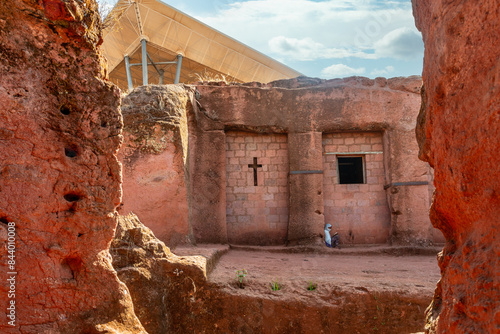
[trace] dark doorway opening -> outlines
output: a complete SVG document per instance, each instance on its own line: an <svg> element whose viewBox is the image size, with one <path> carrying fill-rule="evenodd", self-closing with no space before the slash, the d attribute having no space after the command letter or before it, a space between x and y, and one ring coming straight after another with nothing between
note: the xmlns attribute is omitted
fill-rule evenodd
<svg viewBox="0 0 500 334"><path fill-rule="evenodd" d="M364 178L363 157L337 157L338 172L339 180L339 184L361 184L365 183Z"/></svg>

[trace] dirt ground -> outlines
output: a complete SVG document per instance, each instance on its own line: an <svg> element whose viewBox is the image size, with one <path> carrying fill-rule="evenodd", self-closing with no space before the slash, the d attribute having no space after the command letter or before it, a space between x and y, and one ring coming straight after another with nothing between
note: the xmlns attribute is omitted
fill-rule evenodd
<svg viewBox="0 0 500 334"><path fill-rule="evenodd" d="M393 247L385 245L360 246L331 249L317 245L288 247L265 247L214 245L197 245L199 246L175 249L177 255L204 255L207 259L208 285L200 288L197 301L188 312L184 311L176 315L183 325L173 331L177 333L195 332L204 333L295 333L308 334L329 333L344 334L369 333L402 334L422 332L425 324L424 312L430 303L440 276L436 256L441 247L429 248ZM243 290L236 285L236 269L248 271ZM181 318L188 313L196 314L196 323L202 330L189 327L193 320ZM272 291L270 284L274 281L281 285L280 291ZM309 284L316 285L316 290L308 290Z"/></svg>
<svg viewBox="0 0 500 334"><path fill-rule="evenodd" d="M215 284L232 294L239 294L251 297L265 297L270 298L274 295L287 299L315 299L319 302L334 291L345 293L391 293L427 297L431 300L440 275L435 255L407 255L401 256L382 254L363 255L351 250L335 250L321 254L309 253L302 253L294 254L263 251L231 250L222 256L215 268L208 278L210 282ZM248 273L244 290L239 288L235 284L236 271L244 268ZM279 282L282 287L280 291L272 292L271 287L272 281ZM308 291L309 282L318 285L315 291Z"/></svg>

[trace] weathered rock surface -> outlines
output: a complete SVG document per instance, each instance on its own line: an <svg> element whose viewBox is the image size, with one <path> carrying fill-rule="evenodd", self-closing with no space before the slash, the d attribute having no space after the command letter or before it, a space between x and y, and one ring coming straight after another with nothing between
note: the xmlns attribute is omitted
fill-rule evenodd
<svg viewBox="0 0 500 334"><path fill-rule="evenodd" d="M144 333L143 328L134 314L130 297L124 284L120 282L112 266L108 248L116 226L115 207L120 203L120 166L115 155L121 140L121 118L119 110L119 89L104 81L103 59L96 48L100 42L100 22L94 1L16 1L6 0L0 2L0 138L0 297L0 333ZM7 267L7 226L15 222L15 267ZM14 318L6 318L7 303L15 301L15 321L12 326L7 323ZM7 285L7 272L16 272L14 285ZM7 292L15 287L15 296L7 297Z"/></svg>
<svg viewBox="0 0 500 334"><path fill-rule="evenodd" d="M423 79L425 90L422 95L422 108L418 120L417 135L420 147L420 159L429 162L434 169L436 190L431 215L432 224L443 232L446 238L446 245L439 259L442 275L433 303L428 312L427 329L429 333L497 333L500 329L500 311L498 304L500 297L500 243L497 235L500 225L500 159L498 154L500 135L500 35L500 13L497 1L434 1L412 0L417 27L422 31L425 47Z"/></svg>
<svg viewBox="0 0 500 334"><path fill-rule="evenodd" d="M190 243L192 239L188 222L188 215L189 211L187 190L188 178L188 148L187 109L192 109L190 96L194 90L187 87L172 85L164 86L148 86L138 87L123 100L122 107L122 112L124 120L124 142L119 153L119 158L124 167L123 174L123 205L119 212L123 215L133 212L154 232L157 237L171 247L184 243Z"/></svg>
<svg viewBox="0 0 500 334"><path fill-rule="evenodd" d="M120 280L126 284L131 294L137 316L149 334L173 333L174 328L185 328L186 324L179 319L192 323L192 319L185 318L186 314L195 317L190 307L198 302L197 300L203 295L206 278L206 258L199 256L179 257L171 253L169 248L161 241L156 238L151 230L140 222L136 215L131 214L126 216L120 216L115 238L111 244L110 251L113 258L113 265L117 271ZM203 323L199 322L199 331L203 330ZM179 314L187 313L180 318Z"/></svg>

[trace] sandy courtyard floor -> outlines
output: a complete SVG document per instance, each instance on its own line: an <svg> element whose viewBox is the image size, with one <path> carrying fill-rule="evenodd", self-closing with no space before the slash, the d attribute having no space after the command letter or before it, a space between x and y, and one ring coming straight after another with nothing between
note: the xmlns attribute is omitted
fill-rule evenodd
<svg viewBox="0 0 500 334"><path fill-rule="evenodd" d="M409 255L399 256L383 254L363 255L354 254L346 249L329 251L325 254L303 253L295 254L260 251L232 250L222 256L212 273L208 277L211 282L234 293L252 296L273 295L280 294L284 297L299 298L303 296L309 299L312 294L307 289L309 282L317 284L316 295L329 294L333 291L359 293L393 293L407 295L427 296L431 299L440 276L436 255ZM248 273L245 289L239 289L235 283L235 272L239 269L246 269ZM270 286L272 281L278 281L283 287L281 291L272 292Z"/></svg>

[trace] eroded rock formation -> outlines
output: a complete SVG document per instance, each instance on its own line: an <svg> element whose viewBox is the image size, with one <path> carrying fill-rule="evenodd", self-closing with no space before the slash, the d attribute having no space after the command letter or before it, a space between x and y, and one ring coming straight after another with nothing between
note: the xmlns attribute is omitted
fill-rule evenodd
<svg viewBox="0 0 500 334"><path fill-rule="evenodd" d="M443 232L446 238L446 245L439 259L442 275L433 303L428 311L427 328L428 333L494 333L500 331L500 312L497 304L500 299L500 243L498 239L498 231L500 227L500 159L498 154L500 134L500 37L498 33L500 26L499 6L496 1L437 1L412 0L417 27L422 31L425 47L423 79L425 89L422 94L422 107L418 120L417 135L420 147L420 159L429 162L435 171L435 196L431 211L432 224Z"/></svg>
<svg viewBox="0 0 500 334"><path fill-rule="evenodd" d="M206 258L199 256L179 257L171 253L164 243L157 239L150 229L142 224L134 213L126 216L120 216L116 234L110 249L113 259L113 265L117 271L119 277L128 287L133 300L136 314L149 334L173 333L176 328L190 328L193 319L189 319L189 316L196 317L192 308L204 294L204 289L206 281ZM202 326L201 321L197 324ZM203 326L197 329L202 330Z"/></svg>
<svg viewBox="0 0 500 334"><path fill-rule="evenodd" d="M124 120L124 142L119 153L119 158L124 167L123 192L123 205L119 211L123 215L132 212L136 214L144 224L151 228L157 237L171 247L184 243L188 243L192 240L188 222L188 215L189 211L187 190L188 178L188 148L187 109L192 109L190 96L194 93L194 89L176 85L148 86L138 87L123 100L122 107L122 112Z"/></svg>
<svg viewBox="0 0 500 334"><path fill-rule="evenodd" d="M104 81L105 68L97 48L100 43L100 21L94 1L7 1L0 1L0 147L0 270L1 274L0 293L0 332L8 333L144 333L143 328L133 312L132 304L125 285L121 283L112 267L108 249L116 224L115 208L120 202L120 166L115 155L120 143L122 123L119 108L119 89ZM15 224L15 266L7 267L7 226ZM7 305L15 301L14 323L8 324L13 318L6 318ZM7 272L15 272L15 285L7 284L6 278ZM7 297L7 290L12 291L13 286L16 295Z"/></svg>

